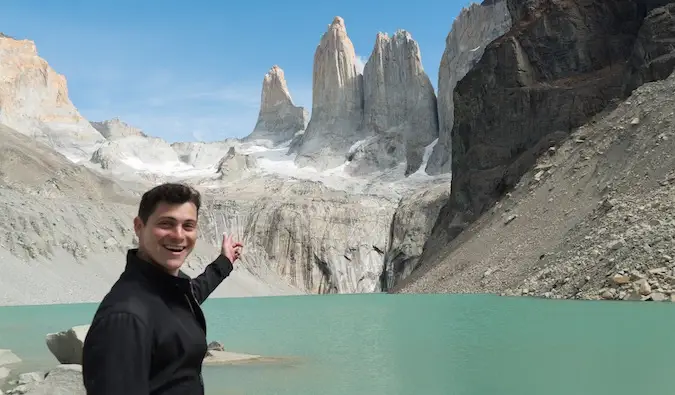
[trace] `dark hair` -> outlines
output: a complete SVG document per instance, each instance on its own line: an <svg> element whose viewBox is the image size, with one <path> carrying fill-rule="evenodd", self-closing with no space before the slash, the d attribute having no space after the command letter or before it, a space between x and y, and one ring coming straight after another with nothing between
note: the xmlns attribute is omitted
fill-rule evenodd
<svg viewBox="0 0 675 395"><path fill-rule="evenodd" d="M144 224L162 201L171 204L180 204L188 202L192 202L196 207L198 213L201 205L201 197L199 192L195 189L188 185L180 183L164 183L153 188L144 193L139 206L138 215Z"/></svg>

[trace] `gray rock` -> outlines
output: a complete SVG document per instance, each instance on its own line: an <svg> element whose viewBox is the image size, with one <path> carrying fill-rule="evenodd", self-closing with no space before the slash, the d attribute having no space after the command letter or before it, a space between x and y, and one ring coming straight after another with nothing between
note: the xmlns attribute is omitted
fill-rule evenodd
<svg viewBox="0 0 675 395"><path fill-rule="evenodd" d="M50 370L44 380L41 382L30 385L25 395L87 395L83 383L82 370L82 366L77 364L61 364Z"/></svg>
<svg viewBox="0 0 675 395"><path fill-rule="evenodd" d="M254 142L260 145L271 147L290 140L299 132L305 130L309 117L308 111L301 107L295 106L287 85L283 70L275 64L264 77L260 102L260 110L255 127L251 133L242 140L246 142Z"/></svg>
<svg viewBox="0 0 675 395"><path fill-rule="evenodd" d="M82 352L83 344L87 334L90 325L79 325L71 328L67 330L56 333L51 333L46 336L46 343L48 348L61 364L81 364L82 358Z"/></svg>

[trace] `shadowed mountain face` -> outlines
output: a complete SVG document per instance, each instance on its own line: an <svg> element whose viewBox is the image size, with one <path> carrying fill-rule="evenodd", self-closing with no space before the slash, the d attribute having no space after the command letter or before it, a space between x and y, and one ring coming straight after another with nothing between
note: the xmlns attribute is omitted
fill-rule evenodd
<svg viewBox="0 0 675 395"><path fill-rule="evenodd" d="M447 245L517 185L523 175L533 167L540 156L567 139L572 131L585 124L602 111L611 108L638 84L665 77L672 72L674 48L665 43L673 43L673 3L664 1L523 1L510 0L507 4L513 22L510 30L487 46L482 57L457 85L454 94L454 119L452 133L452 190L449 198L441 210L430 237L426 242L421 261L428 268L443 260ZM451 245L457 246L472 236L465 235Z"/></svg>

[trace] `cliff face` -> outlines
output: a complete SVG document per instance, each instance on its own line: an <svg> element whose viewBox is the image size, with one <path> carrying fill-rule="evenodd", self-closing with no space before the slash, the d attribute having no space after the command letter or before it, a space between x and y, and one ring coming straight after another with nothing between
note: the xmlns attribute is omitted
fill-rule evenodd
<svg viewBox="0 0 675 395"><path fill-rule="evenodd" d="M93 128L87 120L83 118L68 97L67 83L65 77L55 72L46 61L39 57L34 42L27 40L17 40L4 36L0 36L0 122L17 131L58 150L72 159L80 160L89 158L98 145L105 140L101 134Z"/></svg>
<svg viewBox="0 0 675 395"><path fill-rule="evenodd" d="M442 208L422 257L422 261L432 261L439 250L516 185L522 175L532 167L537 157L568 136L571 130L584 124L615 100L624 97L626 76L644 68L630 68L627 60L635 56L635 43L641 48L658 48L655 52L663 51L664 39L654 46L647 44L652 36L650 19L643 25L643 20L649 11L653 20L671 21L665 16L671 6L663 10L653 9L659 2L625 1L537 1L509 0L508 7L514 24L508 32L488 45L475 67L457 84L454 95L454 120L452 132L452 188L449 200ZM645 33L636 41L641 25Z"/></svg>
<svg viewBox="0 0 675 395"><path fill-rule="evenodd" d="M434 149L426 167L426 173L431 174L447 173L451 171L451 161L452 133L455 107L453 100L455 86L476 64L481 58L488 44L508 31L511 27L511 16L508 9L506 0L484 2L480 5L475 3L462 10L453 23L451 30L446 38L446 47L439 66L438 93L439 140Z"/></svg>
<svg viewBox="0 0 675 395"><path fill-rule="evenodd" d="M361 135L371 137L355 149L346 170L355 175L363 175L394 167L403 162L407 165L404 174L408 175L420 168L425 147L435 140L438 135L436 96L432 85L423 68L419 46L409 33L401 29L391 37L381 33L377 34L373 51L365 66L363 76L364 98L364 110Z"/></svg>
<svg viewBox="0 0 675 395"><path fill-rule="evenodd" d="M284 73L281 67L274 65L263 79L260 110L256 125L252 133L243 140L246 141L254 141L258 144L270 147L291 140L296 134L306 128L309 116L307 111L302 107L294 105L286 82Z"/></svg>
<svg viewBox="0 0 675 395"><path fill-rule="evenodd" d="M347 34L344 20L337 16L322 37L314 55L312 105L312 114L304 134L291 145L288 153L298 153L295 162L300 166L312 166L320 170L339 166L345 162L345 154L354 142L359 140L358 130L363 116L363 77L357 72L355 52L353 45Z"/></svg>
<svg viewBox="0 0 675 395"><path fill-rule="evenodd" d="M233 233L245 243L245 262L247 266L259 270L266 268L295 286L310 293L340 293L371 292L380 291L379 278L383 270L383 255L386 247L389 224L395 207L395 201L375 196L356 196L330 189L317 182L297 180L270 178L248 179L244 182L228 184L227 188L210 190L205 200L207 207L204 217L204 227L215 230L212 244L217 245L219 232L226 231Z"/></svg>

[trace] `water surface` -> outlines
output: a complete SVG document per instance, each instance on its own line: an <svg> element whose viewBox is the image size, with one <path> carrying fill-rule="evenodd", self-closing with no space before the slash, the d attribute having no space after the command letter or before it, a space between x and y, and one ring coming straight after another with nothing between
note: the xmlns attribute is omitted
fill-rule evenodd
<svg viewBox="0 0 675 395"><path fill-rule="evenodd" d="M232 351L266 355L300 357L301 363L205 367L204 375L207 395L235 394L278 395L396 394L463 395L556 395L670 393L675 386L673 371L675 304L665 303L566 301L500 297L488 295L394 295L372 294L220 299L209 299L204 306L208 324L208 339L221 341ZM0 348L11 348L25 361L21 370L45 369L57 363L45 346L44 334L90 321L96 306L92 304L0 307Z"/></svg>

